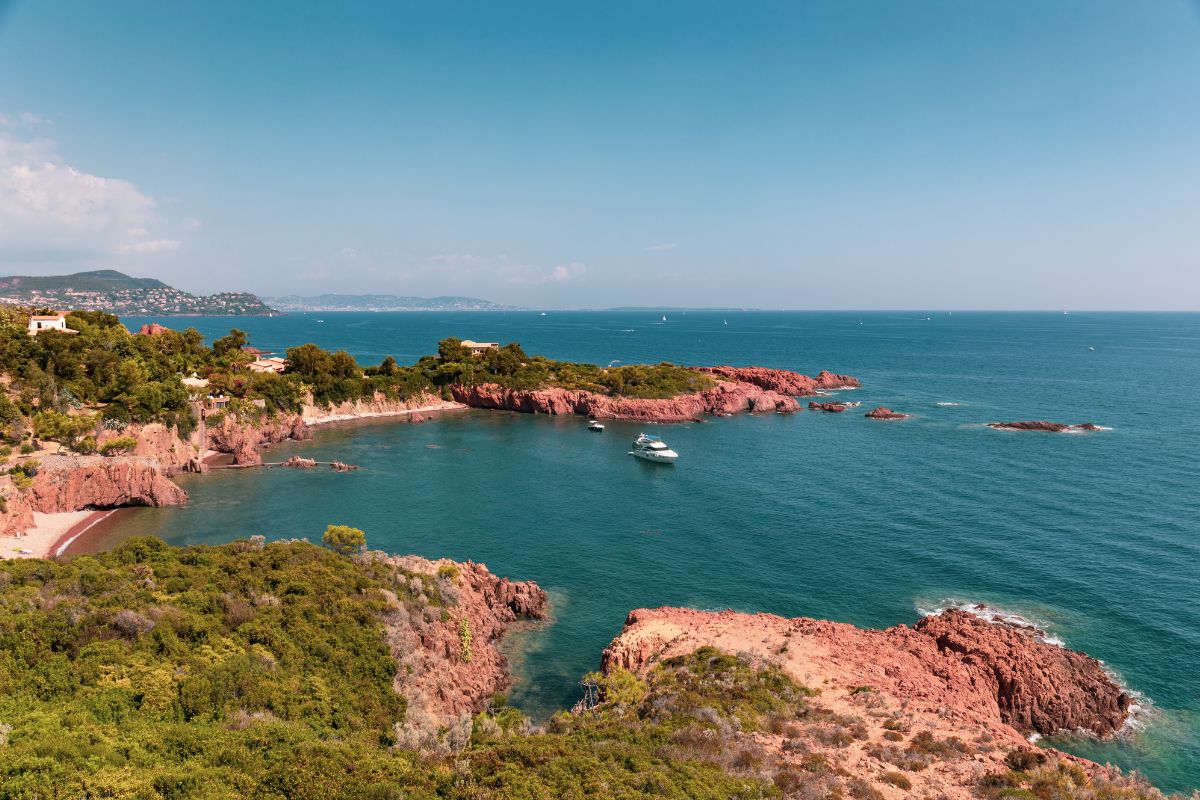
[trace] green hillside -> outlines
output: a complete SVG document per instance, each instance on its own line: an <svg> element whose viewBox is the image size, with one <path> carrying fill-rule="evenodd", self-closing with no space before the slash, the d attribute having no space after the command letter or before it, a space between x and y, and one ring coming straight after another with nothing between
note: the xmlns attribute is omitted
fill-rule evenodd
<svg viewBox="0 0 1200 800"><path fill-rule="evenodd" d="M106 291L168 288L166 284L156 279L142 278L135 278L115 270L95 270L60 276L9 276L0 278L0 288L10 289L15 288L30 291L52 291L70 289L85 291Z"/></svg>

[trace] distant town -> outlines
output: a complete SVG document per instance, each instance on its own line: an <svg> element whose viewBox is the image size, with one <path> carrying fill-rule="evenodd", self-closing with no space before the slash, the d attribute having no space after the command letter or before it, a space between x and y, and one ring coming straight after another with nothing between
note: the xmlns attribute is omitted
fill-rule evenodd
<svg viewBox="0 0 1200 800"><path fill-rule="evenodd" d="M256 316L272 315L276 311L263 303L256 295L242 292L220 292L202 297L174 288L154 279L134 278L113 270L101 270L62 276L10 276L0 278L0 303L50 309L93 310L131 316L207 315Z"/></svg>
<svg viewBox="0 0 1200 800"><path fill-rule="evenodd" d="M315 296L298 296L268 297L262 299L274 308L282 311L303 312L370 311L388 312L409 311L489 311L514 310L515 307L502 305L478 298L455 296L443 296L428 298L379 294L323 294Z"/></svg>

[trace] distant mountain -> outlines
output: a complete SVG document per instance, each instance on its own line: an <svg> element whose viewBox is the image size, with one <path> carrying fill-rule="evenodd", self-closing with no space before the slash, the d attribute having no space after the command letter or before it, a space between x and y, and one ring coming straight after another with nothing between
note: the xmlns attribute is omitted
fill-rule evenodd
<svg viewBox="0 0 1200 800"><path fill-rule="evenodd" d="M114 270L99 270L59 276L16 276L0 277L0 303L64 310L97 310L122 315L269 315L274 311L253 294L238 292L224 292L206 296L198 296L174 288L156 279L134 278Z"/></svg>
<svg viewBox="0 0 1200 800"><path fill-rule="evenodd" d="M8 290L35 291L52 291L67 290L104 292L119 290L159 289L171 288L157 279L134 278L114 270L96 270L69 275L51 276L11 276L0 278L0 293Z"/></svg>
<svg viewBox="0 0 1200 800"><path fill-rule="evenodd" d="M486 311L509 310L513 308L477 298L454 296L443 296L427 298L378 294L324 294L313 296L298 296L268 297L263 300L281 311L322 311Z"/></svg>

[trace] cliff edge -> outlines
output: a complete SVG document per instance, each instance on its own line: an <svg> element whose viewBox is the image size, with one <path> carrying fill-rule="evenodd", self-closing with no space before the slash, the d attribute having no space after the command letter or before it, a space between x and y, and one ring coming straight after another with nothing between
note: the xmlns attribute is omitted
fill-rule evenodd
<svg viewBox="0 0 1200 800"><path fill-rule="evenodd" d="M914 625L873 631L835 622L761 614L658 608L631 611L622 632L603 653L602 666L605 674L624 669L645 677L655 665L709 648L776 668L820 694L812 701L819 712L812 727L795 728L791 733L761 733L755 746L775 759L802 761L813 754L849 774L882 781L884 796L893 796L887 777L899 768L909 789L894 796L922 795L972 798L984 774L1008 768L1013 755L1028 750L1028 735L1082 730L1101 737L1114 735L1127 721L1132 700L1094 658L1043 642L1031 631L990 623L958 610L923 619ZM1100 772L1101 767L1058 753L1061 758Z"/></svg>

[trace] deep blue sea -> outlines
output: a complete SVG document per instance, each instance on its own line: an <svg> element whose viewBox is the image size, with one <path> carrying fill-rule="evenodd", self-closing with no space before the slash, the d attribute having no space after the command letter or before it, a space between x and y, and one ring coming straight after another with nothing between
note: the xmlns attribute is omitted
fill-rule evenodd
<svg viewBox="0 0 1200 800"><path fill-rule="evenodd" d="M627 456L630 441L643 426L613 422L603 434L588 433L582 420L485 412L454 413L424 424L383 422L318 429L312 443L282 445L277 451L340 459L368 468L352 474L274 470L227 472L185 479L189 506L118 514L100 542L151 532L175 544L221 542L257 533L317 540L328 522L363 527L373 549L482 561L498 574L537 581L552 593L554 621L522 635L513 659L520 678L513 700L536 716L574 703L579 675L592 669L631 608L669 604L813 616L878 627L914 622L920 611L963 602L985 602L1035 621L1068 645L1101 658L1145 702L1144 729L1123 743L1067 742L1078 754L1139 769L1166 789L1200 788L1200 314L666 312L630 312L314 314L269 318L158 319L172 327L193 325L211 338L237 325L261 348L278 351L310 341L375 364L387 353L410 363L446 336L521 343L530 353L591 362L763 365L812 373L825 368L860 377L864 388L841 395L863 404L848 413L729 418L655 428L682 456L677 466L650 465ZM982 423L1015 418L1098 423L1112 430L1080 435L1000 432ZM861 415L876 404L914 414L907 422L875 422Z"/></svg>

